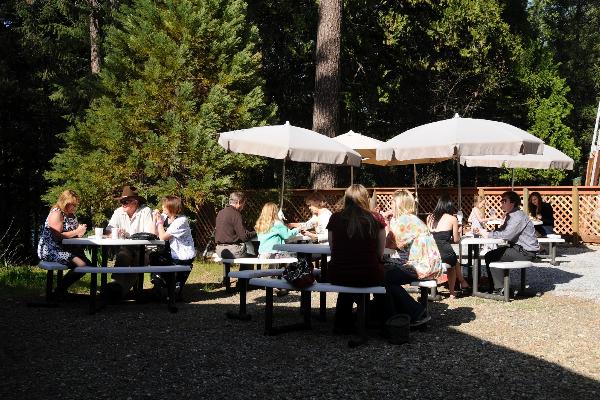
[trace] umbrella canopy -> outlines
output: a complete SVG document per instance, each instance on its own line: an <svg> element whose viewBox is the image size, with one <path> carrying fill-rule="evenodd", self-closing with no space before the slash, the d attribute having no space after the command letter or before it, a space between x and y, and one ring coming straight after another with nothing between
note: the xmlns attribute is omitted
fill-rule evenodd
<svg viewBox="0 0 600 400"><path fill-rule="evenodd" d="M221 133L218 141L221 146L227 150L238 153L257 155L277 159L288 159L293 161L356 166L361 165L361 155L348 147L326 136L310 130L293 126L287 122L283 125L265 126Z"/></svg>
<svg viewBox="0 0 600 400"><path fill-rule="evenodd" d="M510 156L506 155L462 156L460 159L461 164L470 167L522 168L541 169L562 169L573 170L574 160L559 150L550 146L544 145L543 154L522 154Z"/></svg>
<svg viewBox="0 0 600 400"><path fill-rule="evenodd" d="M288 159L293 161L355 166L360 166L361 162L360 154L348 147L326 136L310 130L293 126L286 121L285 125L264 126L221 133L217 142L226 150L238 153L257 155L277 159L283 159L282 183L280 197L280 210L283 206L283 196L285 177L285 161Z"/></svg>
<svg viewBox="0 0 600 400"><path fill-rule="evenodd" d="M376 159L395 161L402 163L433 163L451 159L457 160L463 156L534 154L542 154L544 146L543 141L525 131L506 123L482 119L462 118L457 113L453 118L426 124L409 130L389 140L377 148ZM458 188L458 208L461 213L460 163L457 162Z"/></svg>
<svg viewBox="0 0 600 400"><path fill-rule="evenodd" d="M375 164L379 162L375 159L377 147L384 143L381 141L350 130L346 133L333 138L335 141L343 144L359 153L363 159L363 163Z"/></svg>
<svg viewBox="0 0 600 400"><path fill-rule="evenodd" d="M542 154L544 145L542 140L520 129L505 123L482 119L460 118L457 113L454 118L426 124L409 130L389 140L377 148L376 155L377 160L395 160L408 163L429 163L442 161L462 156L494 154L504 154L509 155L520 154Z"/></svg>

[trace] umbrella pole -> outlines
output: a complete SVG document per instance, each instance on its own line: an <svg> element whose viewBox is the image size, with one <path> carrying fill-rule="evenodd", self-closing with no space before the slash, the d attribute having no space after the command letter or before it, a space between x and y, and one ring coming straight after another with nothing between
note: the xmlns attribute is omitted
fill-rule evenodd
<svg viewBox="0 0 600 400"><path fill-rule="evenodd" d="M456 160L457 169L458 185L458 210L462 212L461 199L462 201L461 181L460 161L460 160L458 157Z"/></svg>
<svg viewBox="0 0 600 400"><path fill-rule="evenodd" d="M286 161L284 157L283 161L282 172L282 179L280 197L280 201L279 208L282 212L283 210L283 197L284 193L285 177L285 173L286 167L285 169Z"/></svg>
<svg viewBox="0 0 600 400"><path fill-rule="evenodd" d="M351 185L353 185L353 178L354 180L353 175L354 175L353 172L353 166L351 166Z"/></svg>
<svg viewBox="0 0 600 400"><path fill-rule="evenodd" d="M513 167L511 175L511 190L514 191L514 184L515 174L515 170Z"/></svg>
<svg viewBox="0 0 600 400"><path fill-rule="evenodd" d="M413 173L414 183L415 193L416 209L417 214L418 212L419 203L418 196L418 190L417 177L417 173L416 164L413 164Z"/></svg>

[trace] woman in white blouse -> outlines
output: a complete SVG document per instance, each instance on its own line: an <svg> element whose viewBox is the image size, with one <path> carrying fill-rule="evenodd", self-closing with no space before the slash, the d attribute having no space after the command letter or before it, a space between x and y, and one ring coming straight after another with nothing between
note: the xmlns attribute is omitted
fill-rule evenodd
<svg viewBox="0 0 600 400"><path fill-rule="evenodd" d="M191 268L195 257L195 249L190 226L187 217L181 214L183 208L181 199L176 196L167 196L162 199L162 214L154 212L154 220L156 225L159 238L169 242L171 264L176 265L189 265ZM176 295L181 298L182 289L189 275L189 272L176 272Z"/></svg>
<svg viewBox="0 0 600 400"><path fill-rule="evenodd" d="M328 242L328 231L326 228L329 222L332 212L326 208L326 202L324 196L317 192L315 192L306 197L305 202L307 204L312 215L308 221L303 223L290 223L289 228L300 228L302 235L310 237L313 241L322 242ZM309 231L314 229L314 233Z"/></svg>

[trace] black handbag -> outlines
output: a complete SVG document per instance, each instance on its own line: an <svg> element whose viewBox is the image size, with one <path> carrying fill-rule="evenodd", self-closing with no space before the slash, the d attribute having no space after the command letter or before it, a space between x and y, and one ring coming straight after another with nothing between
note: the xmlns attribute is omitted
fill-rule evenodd
<svg viewBox="0 0 600 400"><path fill-rule="evenodd" d="M299 289L303 289L308 287L312 285L315 281L313 270L313 266L311 262L304 258L302 258L295 262L288 264L284 269L282 274L283 278L293 286Z"/></svg>
<svg viewBox="0 0 600 400"><path fill-rule="evenodd" d="M156 234L145 232L137 232L139 233L135 233L130 236L130 239L137 240L159 240L158 236Z"/></svg>

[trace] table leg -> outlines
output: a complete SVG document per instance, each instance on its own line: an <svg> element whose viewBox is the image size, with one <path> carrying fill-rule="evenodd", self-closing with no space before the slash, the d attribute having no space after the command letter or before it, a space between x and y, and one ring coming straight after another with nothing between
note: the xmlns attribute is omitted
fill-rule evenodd
<svg viewBox="0 0 600 400"><path fill-rule="evenodd" d="M473 253L473 259L470 260L472 267L473 295L477 295L479 292L478 286L479 282L479 262L480 264L479 255L479 244L473 245L468 245L469 251L469 258L471 258L471 250Z"/></svg>
<svg viewBox="0 0 600 400"><path fill-rule="evenodd" d="M103 268L106 268L108 265L108 250L106 246L102 246L101 251L101 263ZM103 289L106 287L108 274L101 274L100 281L101 279L101 289Z"/></svg>
<svg viewBox="0 0 600 400"><path fill-rule="evenodd" d="M505 269L503 270L504 274L504 301L509 302L510 300L510 271L509 269Z"/></svg>
<svg viewBox="0 0 600 400"><path fill-rule="evenodd" d="M90 299L89 310L89 314L95 314L96 310L96 303L97 281L97 274L93 273L89 275L91 280L90 285Z"/></svg>
<svg viewBox="0 0 600 400"><path fill-rule="evenodd" d="M168 278L168 308L169 312L174 313L178 311L177 307L175 305L175 286L176 274L177 273L174 272L166 274Z"/></svg>
<svg viewBox="0 0 600 400"><path fill-rule="evenodd" d="M551 264L554 265L558 265L558 263L556 261L556 247L551 241L549 244L549 251L551 258Z"/></svg>
<svg viewBox="0 0 600 400"><path fill-rule="evenodd" d="M319 317L321 321L326 321L326 311L327 313L326 304L326 293L321 291L320 296L320 302ZM323 254L321 257L321 282L327 282L327 270L328 266L327 255Z"/></svg>

